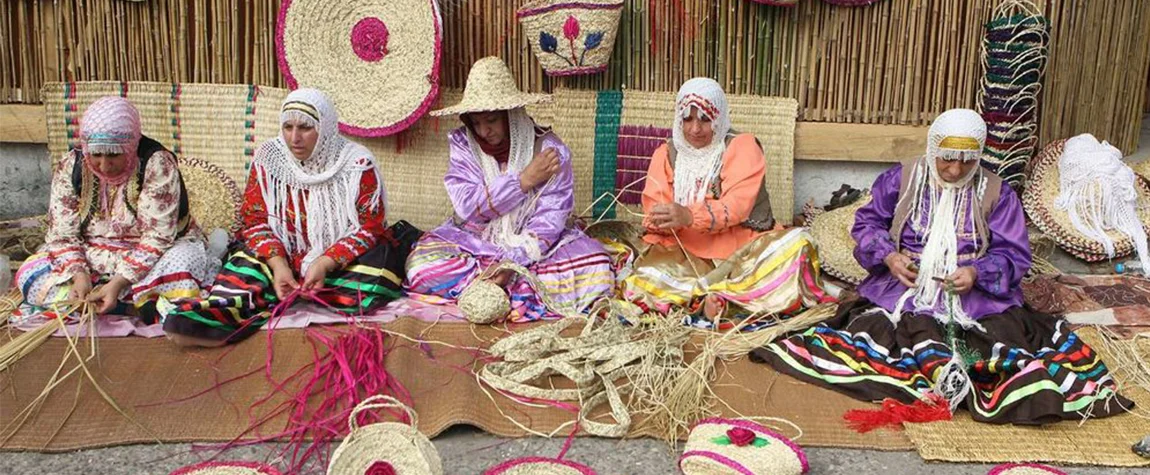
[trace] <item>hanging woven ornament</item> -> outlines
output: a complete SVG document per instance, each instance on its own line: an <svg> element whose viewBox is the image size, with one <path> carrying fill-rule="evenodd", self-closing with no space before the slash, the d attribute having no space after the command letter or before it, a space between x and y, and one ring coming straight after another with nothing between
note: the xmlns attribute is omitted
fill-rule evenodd
<svg viewBox="0 0 1150 475"><path fill-rule="evenodd" d="M398 400L389 396L378 395L366 399L357 405L348 418L350 433L333 452L327 475L443 475L441 457L430 441L416 429L417 416L413 410ZM409 423L383 422L360 426L359 421L361 414L371 409L398 409L406 413Z"/></svg>
<svg viewBox="0 0 1150 475"><path fill-rule="evenodd" d="M319 0L282 0L276 31L276 50L280 69L289 88L316 87L327 93L334 101L339 111L341 131L349 135L372 137L392 135L408 128L428 111L438 96L440 63L442 48L442 21L436 0L364 0L352 2L335 2Z"/></svg>
<svg viewBox="0 0 1150 475"><path fill-rule="evenodd" d="M599 73L605 70L613 49L624 0L533 0L523 5L516 14L537 58L548 76L563 76Z"/></svg>
<svg viewBox="0 0 1150 475"><path fill-rule="evenodd" d="M1006 0L997 7L991 21L987 23L982 52L983 80L978 95L978 109L987 123L988 131L982 164L997 174L1017 190L1021 187L1028 163L1035 153L1038 142L1037 125L1038 98L1047 58L1048 21L1033 4L1026 0Z"/></svg>
<svg viewBox="0 0 1150 475"><path fill-rule="evenodd" d="M710 418L699 421L691 430L679 461L679 467L685 475L753 474L799 475L809 471L809 465L804 451L791 440L759 424L745 420Z"/></svg>

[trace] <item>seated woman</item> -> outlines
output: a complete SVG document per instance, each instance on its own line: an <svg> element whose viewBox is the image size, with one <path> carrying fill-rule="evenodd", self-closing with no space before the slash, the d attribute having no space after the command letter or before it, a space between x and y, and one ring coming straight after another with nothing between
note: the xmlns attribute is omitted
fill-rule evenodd
<svg viewBox="0 0 1150 475"><path fill-rule="evenodd" d="M213 276L202 234L189 214L187 197L174 155L156 141L142 135L139 112L127 99L112 96L98 99L85 111L80 124L80 150L70 150L57 162L52 176L48 230L43 251L28 258L15 277L31 313L50 309L63 300L86 300L95 304L98 313L133 314L149 325L157 320L156 301L161 297L171 301L199 297L201 285Z"/></svg>
<svg viewBox="0 0 1150 475"><path fill-rule="evenodd" d="M454 209L454 218L424 235L410 255L407 266L409 292L452 301L488 268L507 260L531 270L554 302L568 311L584 311L602 295L612 289L614 281L610 260L601 244L567 225L574 205L573 173L570 152L557 135L535 124L523 107L547 98L518 91L507 67L499 58L489 57L476 62L469 74L463 101L458 105L431 113L435 115L459 114L465 125L449 133L450 160L444 181ZM508 290L513 306L509 321L518 322L557 317L558 309L547 309L527 280L503 271L491 279Z"/></svg>
<svg viewBox="0 0 1150 475"><path fill-rule="evenodd" d="M181 345L216 346L244 339L266 323L271 309L302 288L336 309L350 313L368 312L400 296L404 255L391 245L391 235L385 224L385 190L372 152L338 134L338 114L327 96L317 89L299 89L289 94L283 102L280 115L281 135L262 144L254 156L241 210L242 230L233 252L219 274L207 300L185 303L165 319L164 330Z"/></svg>
<svg viewBox="0 0 1150 475"><path fill-rule="evenodd" d="M996 423L1035 424L1110 415L1130 406L1124 398L1108 405L1117 388L1100 359L1060 319L1026 310L1020 285L1032 262L1025 219L1018 196L1002 179L978 166L988 129L980 116L972 110L958 109L941 114L930 127L926 155L911 164L897 165L879 176L872 187L873 200L857 211L852 234L858 245L853 255L870 274L858 288L859 297L842 302L836 317L808 331L754 351L752 356L791 376L835 389L857 398L876 401L889 397L904 403L941 398L949 402L951 412L964 403L975 420Z"/></svg>
<svg viewBox="0 0 1150 475"><path fill-rule="evenodd" d="M717 82L708 78L694 78L684 84L678 93L671 141L654 151L642 195L646 234L643 240L651 246L636 259L634 272L624 280L624 296L646 310L667 314L673 307L684 308L694 315L692 324L712 328L712 321L726 312L727 301L740 308L733 313L783 314L831 299L820 287L817 254L808 234L800 229L771 231L775 225L765 184L766 158L754 135L732 133L726 96ZM707 320L696 318L701 312Z"/></svg>

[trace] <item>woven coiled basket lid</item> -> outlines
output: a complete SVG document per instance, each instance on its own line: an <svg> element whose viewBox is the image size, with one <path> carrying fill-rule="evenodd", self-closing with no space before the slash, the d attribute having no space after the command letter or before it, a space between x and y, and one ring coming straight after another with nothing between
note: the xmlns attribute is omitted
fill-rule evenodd
<svg viewBox="0 0 1150 475"><path fill-rule="evenodd" d="M352 2L317 0L282 0L276 32L276 46L279 66L290 88L318 87L331 97L340 113L340 131L351 135L373 137L390 135L406 129L428 111L438 95L440 63L442 48L442 21L436 0L359 0Z"/></svg>
<svg viewBox="0 0 1150 475"><path fill-rule="evenodd" d="M987 475L1067 475L1066 473L1049 466L1037 464L1023 464L1012 463L995 466Z"/></svg>
<svg viewBox="0 0 1150 475"><path fill-rule="evenodd" d="M572 461L539 457L527 457L507 461L486 471L483 475L596 475L596 472L589 467Z"/></svg>
<svg viewBox="0 0 1150 475"><path fill-rule="evenodd" d="M800 475L809 471L809 465L804 451L789 439L759 424L744 420L709 418L698 422L691 430L678 465L685 475L738 475L745 474ZM731 429L749 430L754 433L755 439L750 445L740 446L733 444L728 436Z"/></svg>
<svg viewBox="0 0 1150 475"><path fill-rule="evenodd" d="M1101 242L1089 238L1082 234L1073 226L1066 211L1055 208L1055 202L1060 193L1059 162L1066 140L1059 140L1046 146L1034 160L1031 174L1023 194L1023 206L1027 214L1035 226L1049 237L1058 246L1073 255L1089 262L1103 261L1109 258ZM1150 221L1150 182L1138 175L1136 181L1139 197L1139 216L1144 228ZM1111 230L1108 235L1114 241L1115 257L1125 256L1133 252L1134 248L1132 239Z"/></svg>
<svg viewBox="0 0 1150 475"><path fill-rule="evenodd" d="M254 462L204 462L179 469L170 473L170 475L281 475L281 472L270 466Z"/></svg>
<svg viewBox="0 0 1150 475"><path fill-rule="evenodd" d="M852 255L857 244L850 233L854 224L856 212L871 201L871 194L867 193L852 204L819 214L813 218L809 224L812 237L817 245L822 269L832 276L854 285L858 284L869 275Z"/></svg>
<svg viewBox="0 0 1150 475"><path fill-rule="evenodd" d="M181 156L178 160L178 165L188 196L190 214L205 232L209 232L213 229L223 229L231 234L239 229L239 213L242 202L238 187L222 168L200 159Z"/></svg>
<svg viewBox="0 0 1150 475"><path fill-rule="evenodd" d="M373 396L358 404L349 416L350 433L334 451L328 469L328 475L363 475L373 466L390 465L396 473L404 475L443 475L441 458L430 441L416 429L417 417L412 409L390 396ZM407 415L412 424L389 422L374 423L360 427L356 420L360 413L367 410L389 408L403 410Z"/></svg>

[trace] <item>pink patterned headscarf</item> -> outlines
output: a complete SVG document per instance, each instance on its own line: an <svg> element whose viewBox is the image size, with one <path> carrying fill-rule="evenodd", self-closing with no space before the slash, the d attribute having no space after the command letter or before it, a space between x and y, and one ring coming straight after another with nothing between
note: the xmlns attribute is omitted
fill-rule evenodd
<svg viewBox="0 0 1150 475"><path fill-rule="evenodd" d="M94 101L87 109L80 122L80 132L81 148L85 161L85 165L105 183L115 185L123 183L135 172L139 162L137 151L141 136L141 123L138 111L130 101L121 97L107 96ZM93 167L89 158L91 154L123 154L128 161L122 172L115 176L109 176Z"/></svg>

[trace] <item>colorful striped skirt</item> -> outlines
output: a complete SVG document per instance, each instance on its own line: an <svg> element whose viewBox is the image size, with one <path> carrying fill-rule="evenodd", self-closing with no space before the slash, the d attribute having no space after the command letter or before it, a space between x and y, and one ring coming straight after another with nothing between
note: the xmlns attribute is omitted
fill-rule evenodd
<svg viewBox="0 0 1150 475"><path fill-rule="evenodd" d="M835 300L822 287L817 251L810 236L805 230L797 228L767 232L746 245L726 260L714 261L690 256L681 248L650 246L635 262L633 272L623 282L623 294L626 299L649 311L667 314L674 308L686 309L690 314L697 316L704 296L713 295L728 303L726 316L767 315L789 315L818 304ZM711 322L696 318L688 322L696 326L710 326Z"/></svg>
<svg viewBox="0 0 1150 475"><path fill-rule="evenodd" d="M528 267L555 303L584 312L598 299L612 290L615 282L610 259L602 245L590 238L581 235L564 241L546 257ZM456 244L433 233L426 233L409 256L407 267L407 290L413 298L434 303L454 302L463 291L490 266L499 264L492 259L472 255ZM513 308L507 319L513 323L558 318L558 314L544 306L537 293L525 279L517 278L506 286Z"/></svg>
<svg viewBox="0 0 1150 475"><path fill-rule="evenodd" d="M237 342L251 335L266 323L273 310L280 302L274 291L272 270L245 248L233 251L218 275L207 299L184 302L164 317L164 329L167 333L218 341ZM355 260L344 269L328 275L325 279L324 288L316 294L326 304L344 313L354 315L372 311L402 296L403 264L406 253L386 244L381 244Z"/></svg>
<svg viewBox="0 0 1150 475"><path fill-rule="evenodd" d="M201 284L209 284L216 267L212 266L203 242L197 239L181 239L165 252L144 278L132 285L121 297L122 305L111 312L118 314L134 313L147 325L159 320L156 303L160 297L172 302L201 298ZM46 252L31 255L18 270L15 279L23 295L25 304L19 313L24 317L33 318L56 302L67 300L72 287L70 275L63 275L51 269L51 260ZM123 253L116 254L101 247L91 247L85 250L95 284L108 282ZM124 248L131 249L131 243L125 243Z"/></svg>
<svg viewBox="0 0 1150 475"><path fill-rule="evenodd" d="M1099 356L1074 333L1063 319L1014 307L1005 313L983 317L979 321L987 331L961 330L960 340L976 354L968 371L974 387L963 403L975 421L1034 425L1067 420L1082 420L1087 413L1096 418L1113 415L1133 406L1132 402L1116 394L1116 385ZM925 400L942 368L950 361L952 353L943 326L931 317L905 314L896 326L867 300L843 302L836 317L805 332L752 351L751 358L799 379L842 392L857 399L876 402L888 398L909 404L921 399Z"/></svg>

